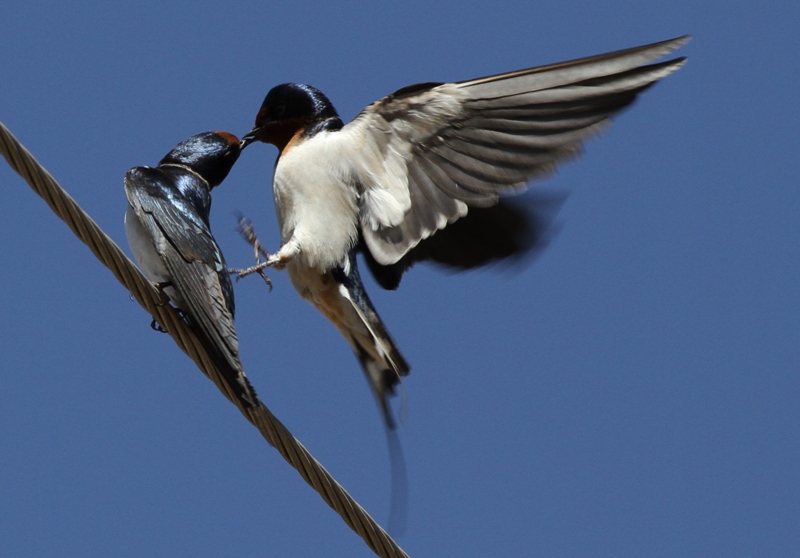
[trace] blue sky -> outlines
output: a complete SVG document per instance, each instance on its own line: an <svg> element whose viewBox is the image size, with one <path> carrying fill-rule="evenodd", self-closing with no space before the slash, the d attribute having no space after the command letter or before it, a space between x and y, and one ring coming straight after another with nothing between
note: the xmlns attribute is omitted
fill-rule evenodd
<svg viewBox="0 0 800 558"><path fill-rule="evenodd" d="M401 431L410 484L407 528L396 540L412 556L787 556L800 549L800 249L798 66L800 7L796 2L630 2L382 3L56 3L8 0L0 10L0 118L125 251L123 174L132 166L157 163L179 140L209 129L246 133L268 88L287 81L308 82L325 91L347 121L371 102L409 83L465 79L629 47L692 33L687 66L649 91L602 136L588 143L585 156L535 188L570 194L558 216L559 233L542 256L521 269L493 269L451 276L424 264L412 270L396 293L366 285L376 306L414 370L405 382L409 415ZM0 281L2 388L0 395L0 544L6 556L371 556L363 544L164 335L149 330L150 318L15 173L0 164ZM389 465L380 417L354 357L335 329L295 293L284 274L274 271L271 295L256 278L236 285L237 323L245 369L268 406L381 523L389 510ZM234 210L250 215L267 246L277 248L278 236L269 187L275 149L259 144L248 149L214 197L212 227L232 266L250 263L250 251L235 233Z"/></svg>

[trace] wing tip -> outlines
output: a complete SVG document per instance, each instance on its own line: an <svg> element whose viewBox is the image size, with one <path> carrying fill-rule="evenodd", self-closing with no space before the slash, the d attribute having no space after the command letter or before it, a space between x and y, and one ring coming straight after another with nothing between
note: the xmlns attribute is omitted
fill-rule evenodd
<svg viewBox="0 0 800 558"><path fill-rule="evenodd" d="M470 87L499 80L531 74L535 74L567 67L573 67L588 64L592 64L606 60L619 59L624 59L631 56L640 58L633 63L628 64L630 68L645 64L669 54L687 43L693 38L687 34L675 38L634 47L607 52L602 54L579 58L566 61L483 77L464 81L456 82L459 87Z"/></svg>

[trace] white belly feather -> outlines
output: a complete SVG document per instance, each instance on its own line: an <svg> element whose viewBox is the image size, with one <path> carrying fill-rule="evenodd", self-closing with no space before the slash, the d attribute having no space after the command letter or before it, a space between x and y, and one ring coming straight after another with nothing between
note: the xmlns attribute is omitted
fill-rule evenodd
<svg viewBox="0 0 800 558"><path fill-rule="evenodd" d="M147 232L136 215L132 207L128 205L124 220L127 238L133 254L145 276L154 284L171 283L171 277L161 257L155 248L154 241ZM162 289L174 304L185 311L187 307L183 299L172 286L167 286Z"/></svg>
<svg viewBox="0 0 800 558"><path fill-rule="evenodd" d="M282 246L291 241L297 243L300 251L293 265L311 267L323 271L338 266L358 239L358 192L347 170L342 142L331 137L334 133L322 132L287 149L280 158L276 166L273 187L274 200L281 233Z"/></svg>
<svg viewBox="0 0 800 558"><path fill-rule="evenodd" d="M169 274L161 258L155 248L153 240L141 224L132 207L128 205L124 220L127 238L134 256L143 272L151 282L157 283L166 282L170 279Z"/></svg>

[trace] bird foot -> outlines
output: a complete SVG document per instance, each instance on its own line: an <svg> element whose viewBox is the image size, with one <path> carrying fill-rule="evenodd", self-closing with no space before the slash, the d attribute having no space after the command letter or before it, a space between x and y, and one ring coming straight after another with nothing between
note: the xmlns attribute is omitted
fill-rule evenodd
<svg viewBox="0 0 800 558"><path fill-rule="evenodd" d="M271 293L273 286L270 279L263 270L269 266L269 262L260 262L255 265L247 268L235 269L228 269L228 273L232 275L237 275L236 280L238 281L242 278L252 274L257 273L265 281Z"/></svg>
<svg viewBox="0 0 800 558"><path fill-rule="evenodd" d="M170 301L169 297L165 291L165 289L169 287L173 287L173 284L169 281L162 282L157 282L153 283L154 287L158 290L163 300L158 304L159 308L164 306L169 305Z"/></svg>
<svg viewBox="0 0 800 558"><path fill-rule="evenodd" d="M238 212L237 217L239 225L239 233L253 248L256 265L247 268L239 269L230 269L229 272L237 275L237 281L242 278L253 273L259 274L272 291L272 283L268 276L262 271L267 267L275 267L279 270L284 266L280 264L280 259L276 256L269 253L263 246L258 239L251 221ZM262 255L267 260L262 262Z"/></svg>
<svg viewBox="0 0 800 558"><path fill-rule="evenodd" d="M261 263L261 255L269 261L270 255L259 241L255 233L253 224L254 223L240 213L236 216L239 224L239 234L254 248L254 257L257 264Z"/></svg>

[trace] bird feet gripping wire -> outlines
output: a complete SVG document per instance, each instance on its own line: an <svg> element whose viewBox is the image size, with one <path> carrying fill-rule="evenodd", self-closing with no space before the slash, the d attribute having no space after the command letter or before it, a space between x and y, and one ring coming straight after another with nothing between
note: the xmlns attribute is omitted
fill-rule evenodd
<svg viewBox="0 0 800 558"><path fill-rule="evenodd" d="M262 277L271 292L272 288L272 282L263 270L272 265L271 260L274 258L264 248L256 236L252 222L240 213L238 213L237 218L239 225L239 229L240 235L254 248L254 257L256 264L246 268L228 270L231 275L237 275L236 281L242 278L255 273ZM261 261L262 254L266 261Z"/></svg>
<svg viewBox="0 0 800 558"><path fill-rule="evenodd" d="M174 287L170 281L164 281L162 282L158 282L152 283L162 297L162 301L156 305L162 307L170 304L169 295L164 291L167 287ZM149 326L155 331L162 333L169 333L154 317ZM184 313L180 310L178 311L181 317L185 319Z"/></svg>

